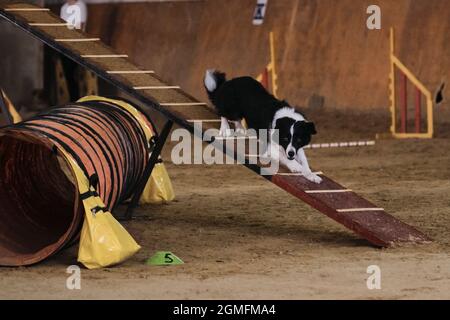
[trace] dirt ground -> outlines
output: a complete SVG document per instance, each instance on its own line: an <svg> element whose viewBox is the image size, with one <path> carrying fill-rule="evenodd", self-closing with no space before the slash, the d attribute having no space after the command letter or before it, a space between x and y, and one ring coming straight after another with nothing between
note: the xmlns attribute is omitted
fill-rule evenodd
<svg viewBox="0 0 450 320"><path fill-rule="evenodd" d="M175 165L168 163L170 148L166 148L166 162L177 196L177 200L169 204L149 206L139 209L134 220L124 224L143 248L137 255L121 265L101 270L82 270L81 290L66 290L66 267L76 260L76 246L63 251L47 261L31 267L11 268L0 268L0 298L63 299L335 299L450 299L450 153L450 114L439 110L437 117L438 138L431 140L378 140L374 147L309 150L308 154L312 166L359 193L402 220L418 228L434 239L433 244L386 249L375 248L335 222L242 166ZM326 142L365 138L373 139L375 133L387 131L386 115L325 112L319 110L310 114L316 122L319 132L315 142ZM157 250L170 250L184 260L184 265L164 267L147 266L144 261ZM378 265L381 269L381 290L368 290L366 284L368 265Z"/></svg>

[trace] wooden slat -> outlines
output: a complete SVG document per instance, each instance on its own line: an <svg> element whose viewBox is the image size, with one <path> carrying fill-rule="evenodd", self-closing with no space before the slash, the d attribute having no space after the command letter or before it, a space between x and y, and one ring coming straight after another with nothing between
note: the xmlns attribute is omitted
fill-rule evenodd
<svg viewBox="0 0 450 320"><path fill-rule="evenodd" d="M7 12L34 12L41 11L45 12L46 11L50 11L50 9L48 8L5 8L4 10Z"/></svg>
<svg viewBox="0 0 450 320"><path fill-rule="evenodd" d="M193 123L196 122L215 123L219 123L222 121L219 119L190 119L186 121Z"/></svg>
<svg viewBox="0 0 450 320"><path fill-rule="evenodd" d="M109 74L153 74L156 72L149 70L107 70L109 71L105 71Z"/></svg>
<svg viewBox="0 0 450 320"><path fill-rule="evenodd" d="M124 54L82 54L81 57L84 58L128 58L128 55Z"/></svg>
<svg viewBox="0 0 450 320"><path fill-rule="evenodd" d="M229 137L221 136L216 136L215 139L218 140L234 140L251 139L257 139L257 137L255 136L227 136Z"/></svg>
<svg viewBox="0 0 450 320"><path fill-rule="evenodd" d="M161 90L174 89L178 89L181 87L177 86L136 86L132 88L136 90Z"/></svg>
<svg viewBox="0 0 450 320"><path fill-rule="evenodd" d="M161 102L163 103L158 103L162 106L205 106L208 104L201 102Z"/></svg>
<svg viewBox="0 0 450 320"><path fill-rule="evenodd" d="M60 38L62 39L55 39L56 42L85 42L100 41L100 38L74 38L66 39Z"/></svg>
<svg viewBox="0 0 450 320"><path fill-rule="evenodd" d="M65 27L69 26L69 24L65 22L55 23L44 23L35 22L37 23L32 23L28 24L31 26L44 27Z"/></svg>

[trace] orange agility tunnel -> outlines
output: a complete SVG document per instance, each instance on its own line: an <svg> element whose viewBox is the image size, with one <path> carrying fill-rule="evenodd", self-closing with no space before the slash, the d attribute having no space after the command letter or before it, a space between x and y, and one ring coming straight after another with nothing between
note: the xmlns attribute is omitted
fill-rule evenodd
<svg viewBox="0 0 450 320"><path fill-rule="evenodd" d="M93 97L86 97L75 103L53 109L47 113L41 114L27 121L0 129L0 232L0 265L12 266L27 265L39 262L55 253L62 248L78 240L84 234L89 241L96 237L108 237L108 232L97 234L99 227L86 228L84 233L85 216L90 219L113 210L116 206L131 198L143 176L145 168L151 154L152 142L155 131L150 119L134 105L122 100ZM110 225L111 220L96 220L92 223L102 223L115 232L124 233L117 221ZM91 256L98 254L90 245L86 252ZM112 248L120 244L120 238L111 238L115 241ZM122 259L117 257L107 257L115 261ZM138 246L131 240L132 246L137 250Z"/></svg>

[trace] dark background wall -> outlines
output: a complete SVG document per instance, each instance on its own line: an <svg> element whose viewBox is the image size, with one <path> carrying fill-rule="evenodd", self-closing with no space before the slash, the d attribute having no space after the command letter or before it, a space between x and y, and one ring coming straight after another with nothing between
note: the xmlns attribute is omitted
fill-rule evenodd
<svg viewBox="0 0 450 320"><path fill-rule="evenodd" d="M202 80L205 69L213 67L226 71L230 77L242 75L258 75L269 60L268 34L270 30L274 30L275 36L280 96L297 105L309 105L312 96L324 97L325 107L348 108L357 108L361 110L386 110L388 104L389 38L389 26L395 26L397 39L397 55L433 92L443 80L450 81L450 0L270 0L263 26L252 26L252 17L255 5L255 0L210 0L201 1L95 4L89 5L88 32L99 37L119 51L129 54L132 60L145 68L155 70L171 83L179 84L189 92L201 99L206 99L203 91ZM32 90L42 88L42 46L30 37L4 21L0 21L0 85L4 86L14 102L18 104L32 104ZM366 27L366 8L371 4L378 4L382 10L382 30L369 31ZM450 85L447 85L445 96L450 97Z"/></svg>
<svg viewBox="0 0 450 320"><path fill-rule="evenodd" d="M13 102L19 107L33 103L33 92L43 88L43 45L39 42L30 36L8 22L0 18L0 85L7 93Z"/></svg>
<svg viewBox="0 0 450 320"><path fill-rule="evenodd" d="M179 84L199 98L206 99L201 82L206 68L216 67L225 71L231 76L259 74L269 59L268 34L271 29L275 32L280 95L299 105L307 105L313 95L324 96L326 107L370 109L386 108L388 104L389 38L389 26L395 27L397 38L397 54L408 67L434 92L442 80L449 77L450 65L450 0L283 0L269 1L266 17L263 26L252 26L252 18L255 0L212 0L190 2L91 5L88 29L122 52L129 54L133 60L144 67L154 69L170 82ZM371 4L380 5L382 12L382 30L369 31L366 27L366 9ZM450 85L445 95L450 96Z"/></svg>

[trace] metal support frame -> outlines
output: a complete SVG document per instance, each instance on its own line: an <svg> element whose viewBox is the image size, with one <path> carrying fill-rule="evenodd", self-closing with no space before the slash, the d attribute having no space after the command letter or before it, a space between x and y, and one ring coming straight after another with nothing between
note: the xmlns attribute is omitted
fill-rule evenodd
<svg viewBox="0 0 450 320"><path fill-rule="evenodd" d="M128 220L132 219L133 213L135 209L139 205L139 201L155 166L159 162L159 158L168 136L173 125L173 120L167 120L159 136L155 137L155 145L146 166L142 177L137 186L133 196L130 203L124 216L124 220Z"/></svg>

